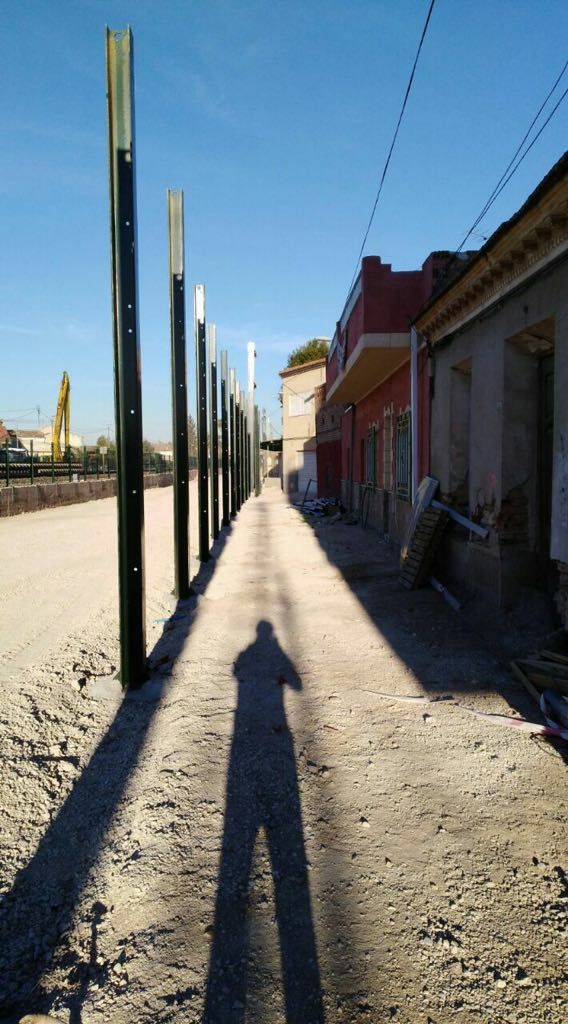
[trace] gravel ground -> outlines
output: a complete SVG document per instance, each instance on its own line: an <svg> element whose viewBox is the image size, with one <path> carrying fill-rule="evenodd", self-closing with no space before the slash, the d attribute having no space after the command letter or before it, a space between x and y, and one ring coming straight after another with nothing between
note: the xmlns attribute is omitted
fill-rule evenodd
<svg viewBox="0 0 568 1024"><path fill-rule="evenodd" d="M146 493L149 680L143 690L122 700L114 676L117 661L114 500L51 510L0 523L3 705L2 724L0 986L6 1022L40 1010L72 1024L172 1021L242 1024L347 1022L564 1024L566 1017L566 806L563 748L472 718L444 696L484 711L539 716L506 669L510 652L531 642L524 620L495 616L489 626L473 607L456 616L433 591L402 592L392 552L375 535L341 523L310 527L272 485L248 503L195 580L196 596L176 607L172 596L171 489ZM429 697L431 702L396 700L401 696Z"/></svg>

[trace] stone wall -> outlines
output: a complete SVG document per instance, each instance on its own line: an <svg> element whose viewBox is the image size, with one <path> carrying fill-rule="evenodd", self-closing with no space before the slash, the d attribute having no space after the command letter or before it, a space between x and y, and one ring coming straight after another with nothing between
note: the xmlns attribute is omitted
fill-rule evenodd
<svg viewBox="0 0 568 1024"><path fill-rule="evenodd" d="M84 480L42 483L20 486L0 487L0 517L11 516L21 513L37 511L43 509L116 496L116 477ZM144 488L172 486L173 476L171 472L156 474L144 474Z"/></svg>

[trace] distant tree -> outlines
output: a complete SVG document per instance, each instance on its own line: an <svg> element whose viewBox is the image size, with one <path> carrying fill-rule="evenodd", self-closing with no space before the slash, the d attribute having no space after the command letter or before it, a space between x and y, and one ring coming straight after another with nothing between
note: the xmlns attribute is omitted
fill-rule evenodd
<svg viewBox="0 0 568 1024"><path fill-rule="evenodd" d="M197 434L196 425L191 413L188 418L187 432L188 442L188 456L191 458L196 458L198 453Z"/></svg>
<svg viewBox="0 0 568 1024"><path fill-rule="evenodd" d="M116 449L115 442L111 440L108 436L104 435L100 435L97 439L96 444L97 448L103 447L107 447L109 453L115 453Z"/></svg>
<svg viewBox="0 0 568 1024"><path fill-rule="evenodd" d="M313 338L292 351L288 359L287 366L289 368L301 365L308 362L327 357L329 345L328 341L322 338Z"/></svg>
<svg viewBox="0 0 568 1024"><path fill-rule="evenodd" d="M326 339L320 338L312 338L292 351L288 357L287 368L298 366L319 359L326 358L329 350L329 343ZM277 397L280 405L283 406L283 389L281 385Z"/></svg>
<svg viewBox="0 0 568 1024"><path fill-rule="evenodd" d="M143 455L150 455L155 453L155 449L153 444L149 441L145 439L143 442Z"/></svg>

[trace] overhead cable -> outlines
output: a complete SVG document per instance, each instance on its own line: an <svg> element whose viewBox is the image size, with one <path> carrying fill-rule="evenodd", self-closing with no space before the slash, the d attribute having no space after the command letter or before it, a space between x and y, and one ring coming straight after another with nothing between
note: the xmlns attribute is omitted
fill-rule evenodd
<svg viewBox="0 0 568 1024"><path fill-rule="evenodd" d="M567 60L535 116L504 171L484 205L456 251L456 255L461 251L469 238L513 176L540 136L556 112L568 93L568 89L565 90L523 153L519 156L533 128L568 68Z"/></svg>
<svg viewBox="0 0 568 1024"><path fill-rule="evenodd" d="M408 82L404 98L388 154L384 165L379 185L371 213L356 262L353 276L348 291L349 295L359 269L359 264L373 221L394 148L411 90L419 58L436 0L431 0L429 8Z"/></svg>

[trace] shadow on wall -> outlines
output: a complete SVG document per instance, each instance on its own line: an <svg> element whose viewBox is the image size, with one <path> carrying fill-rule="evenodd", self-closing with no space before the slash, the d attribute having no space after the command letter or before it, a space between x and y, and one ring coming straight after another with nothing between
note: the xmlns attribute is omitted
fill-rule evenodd
<svg viewBox="0 0 568 1024"><path fill-rule="evenodd" d="M264 828L272 869L276 917L279 939L287 1024L322 1024L324 1020L316 946L309 891L307 865L293 739L287 724L284 702L285 687L301 690L303 685L292 663L280 646L269 621L258 622L256 639L234 662L234 673L238 683L238 696L227 781L224 829L209 974L203 1020L205 1024L243 1024L246 1010L248 944L247 912L253 852L258 832Z"/></svg>

